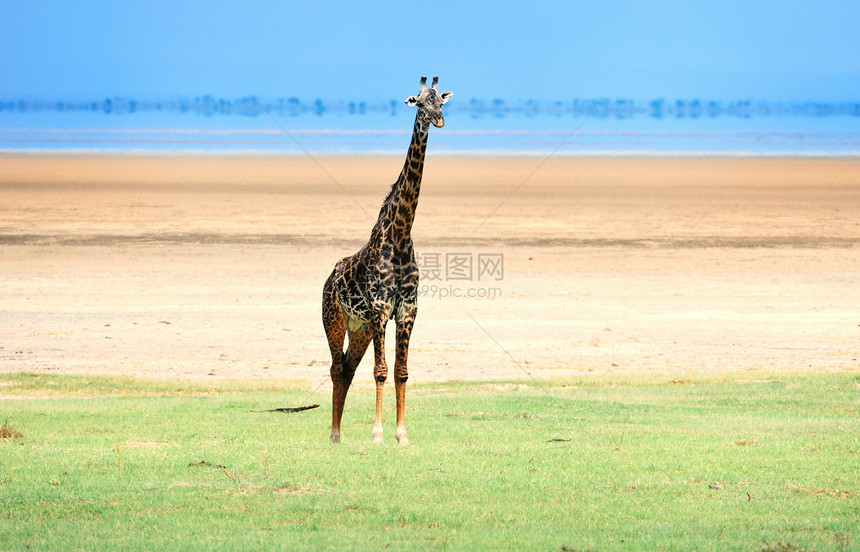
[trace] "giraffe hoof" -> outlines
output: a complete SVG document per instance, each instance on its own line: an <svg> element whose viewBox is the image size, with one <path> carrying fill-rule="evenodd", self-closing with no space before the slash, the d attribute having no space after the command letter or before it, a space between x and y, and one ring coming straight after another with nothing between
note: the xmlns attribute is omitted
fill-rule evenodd
<svg viewBox="0 0 860 552"><path fill-rule="evenodd" d="M335 444L340 443L340 436L339 432L335 431L332 431L330 435L330 443Z"/></svg>
<svg viewBox="0 0 860 552"><path fill-rule="evenodd" d="M373 443L376 444L382 444L383 442L383 435L380 431L380 433L374 432L373 435Z"/></svg>
<svg viewBox="0 0 860 552"><path fill-rule="evenodd" d="M399 444L403 446L409 445L409 440L405 428L398 428L396 431L396 438Z"/></svg>

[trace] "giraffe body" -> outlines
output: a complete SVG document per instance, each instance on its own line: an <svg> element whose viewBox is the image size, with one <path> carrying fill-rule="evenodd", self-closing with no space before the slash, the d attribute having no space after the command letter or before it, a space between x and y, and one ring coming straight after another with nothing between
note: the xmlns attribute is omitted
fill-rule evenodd
<svg viewBox="0 0 860 552"><path fill-rule="evenodd" d="M440 108L452 96L451 92L439 93L435 76L431 88L426 88L426 77L422 77L419 94L406 99L406 104L418 106L412 138L403 170L384 201L368 242L356 253L339 261L323 287L323 321L332 357L330 372L333 384L331 442L339 442L341 421L345 400L357 367L372 341L374 345L374 376L377 388L376 415L373 434L374 442L382 442L382 391L389 372L384 353L385 326L392 317L396 324L395 388L397 407L395 436L401 444L409 443L405 426L405 385L408 378L407 362L409 341L417 310L419 271L415 258L411 234L420 189L429 128L431 124L440 128L445 124ZM344 338L348 338L347 351L343 351Z"/></svg>

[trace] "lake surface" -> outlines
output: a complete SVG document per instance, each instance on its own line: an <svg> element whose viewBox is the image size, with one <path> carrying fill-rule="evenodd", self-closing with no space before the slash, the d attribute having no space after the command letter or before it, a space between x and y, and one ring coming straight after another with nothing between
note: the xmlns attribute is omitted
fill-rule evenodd
<svg viewBox="0 0 860 552"><path fill-rule="evenodd" d="M431 130L430 144L436 154L600 155L853 156L860 156L860 103L771 103L758 101L654 100L645 101L617 100L518 101L463 99L455 98L445 107L446 127ZM203 97L147 102L117 98L86 102L54 102L22 100L0 102L0 152L106 152L246 154L317 153L397 153L405 151L410 138L415 110L395 101L301 101L295 98L264 101L253 96L230 100Z"/></svg>

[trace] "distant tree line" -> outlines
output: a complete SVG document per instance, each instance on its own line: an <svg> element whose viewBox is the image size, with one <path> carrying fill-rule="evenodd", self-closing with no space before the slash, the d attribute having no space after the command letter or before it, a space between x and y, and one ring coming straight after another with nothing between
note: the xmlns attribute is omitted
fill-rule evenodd
<svg viewBox="0 0 860 552"><path fill-rule="evenodd" d="M515 115L532 116L587 116L624 119L637 117L668 118L689 118L799 116L829 117L834 116L860 117L860 102L825 103L821 102L796 102L786 103L748 100L727 102L723 101L694 99L636 101L628 99L579 99L552 101L526 100L508 101L498 98L488 100L473 98L468 101L449 104L446 110L468 114L476 118ZM295 97L263 100L254 95L235 99L214 98L211 94L197 97L154 101L116 97L93 101L0 100L0 112L52 111L57 112L95 112L113 114L160 111L184 113L207 116L226 115L257 116L267 113L288 116L306 115L319 117L326 114L363 115L370 114L395 115L408 108L396 100L381 102L322 100L303 101Z"/></svg>

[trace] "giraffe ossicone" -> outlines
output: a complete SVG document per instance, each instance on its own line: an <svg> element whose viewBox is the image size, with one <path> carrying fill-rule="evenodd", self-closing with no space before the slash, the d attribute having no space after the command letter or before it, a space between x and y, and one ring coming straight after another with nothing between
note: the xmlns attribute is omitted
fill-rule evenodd
<svg viewBox="0 0 860 552"><path fill-rule="evenodd" d="M417 310L419 271L415 258L411 234L420 189L428 135L430 124L439 128L445 126L441 108L451 97L452 92L438 92L438 77L434 77L430 88L426 86L427 77L421 77L418 95L407 97L405 104L418 107L411 141L402 171L384 201L368 242L356 253L339 261L325 283L323 291L322 316L332 358L330 373L333 384L331 442L339 442L341 422L345 400L357 367L372 341L374 348L374 378L376 382L376 416L372 434L374 442L383 442L382 401L384 384L388 374L384 344L386 323L393 317L396 324L396 347L394 372L396 400L396 438L400 444L409 444L405 423L405 385L408 378L407 362L409 341ZM343 351L344 340L348 338L348 347Z"/></svg>

